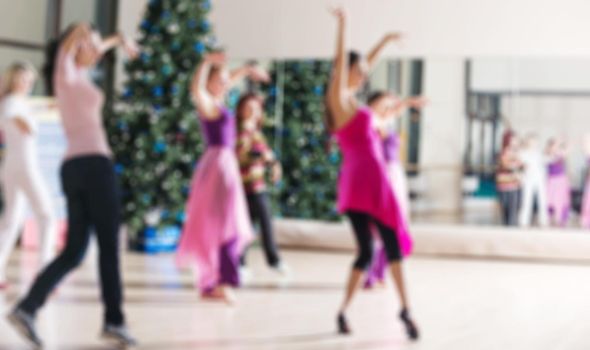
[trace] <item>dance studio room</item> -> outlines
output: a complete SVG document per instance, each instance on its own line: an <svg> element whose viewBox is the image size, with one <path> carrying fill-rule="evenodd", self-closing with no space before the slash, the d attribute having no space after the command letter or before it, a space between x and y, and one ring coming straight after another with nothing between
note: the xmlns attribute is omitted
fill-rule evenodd
<svg viewBox="0 0 590 350"><path fill-rule="evenodd" d="M0 1L0 350L46 349L369 350L393 349L432 350L590 350L590 236L590 2L577 0L44 0Z"/></svg>

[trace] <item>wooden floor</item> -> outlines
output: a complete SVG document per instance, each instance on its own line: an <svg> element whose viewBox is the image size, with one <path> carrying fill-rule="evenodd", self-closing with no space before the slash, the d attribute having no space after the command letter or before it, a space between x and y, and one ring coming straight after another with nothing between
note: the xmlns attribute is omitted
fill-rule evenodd
<svg viewBox="0 0 590 350"><path fill-rule="evenodd" d="M126 309L131 329L141 342L141 349L308 349L321 350L344 349L358 350L373 349L453 350L506 349L590 349L590 265L549 264L497 261L411 258L405 268L415 315L421 326L423 337L417 344L407 343L397 319L398 303L391 286L384 289L361 293L356 300L350 314L354 335L344 338L335 334L334 315L341 298L344 280L352 259L351 255L306 251L287 251L284 256L295 272L291 281L277 281L263 264L260 251L253 249L250 253L251 264L256 274L251 282L238 292L239 302L235 307L201 302L193 289L190 274L176 272L170 255L156 256L126 254L124 265L126 293ZM110 349L97 339L102 312L98 297L94 258L89 256L85 265L71 276L57 291L40 315L39 327L48 349ZM29 253L13 255L9 276L13 284L8 291L0 292L0 313L5 314L29 283L33 273L35 257ZM0 322L0 349L28 349L2 318Z"/></svg>

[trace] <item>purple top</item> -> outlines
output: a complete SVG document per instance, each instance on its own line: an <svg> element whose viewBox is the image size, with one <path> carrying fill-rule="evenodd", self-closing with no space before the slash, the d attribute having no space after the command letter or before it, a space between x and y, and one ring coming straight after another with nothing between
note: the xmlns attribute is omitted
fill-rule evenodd
<svg viewBox="0 0 590 350"><path fill-rule="evenodd" d="M206 141L208 147L234 147L236 142L236 132L235 119L229 110L224 107L220 107L221 114L219 118L214 120L209 120L204 118L200 118L202 128Z"/></svg>
<svg viewBox="0 0 590 350"><path fill-rule="evenodd" d="M391 131L382 141L383 145L383 151L386 162L398 162L399 158L400 139L395 131Z"/></svg>
<svg viewBox="0 0 590 350"><path fill-rule="evenodd" d="M562 158L550 163L548 166L548 170L549 176L557 176L565 174L566 170L565 161L563 158Z"/></svg>

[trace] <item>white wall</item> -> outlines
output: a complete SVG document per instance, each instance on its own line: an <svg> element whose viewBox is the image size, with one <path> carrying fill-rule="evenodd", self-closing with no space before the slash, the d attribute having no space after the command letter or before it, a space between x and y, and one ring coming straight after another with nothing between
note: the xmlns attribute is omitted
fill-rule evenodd
<svg viewBox="0 0 590 350"><path fill-rule="evenodd" d="M590 1L582 0L342 0L213 0L212 20L218 37L234 58L258 57L263 58L288 57L292 58L327 57L332 55L335 23L326 10L330 4L344 4L350 12L350 44L359 49L368 49L385 31L400 30L407 34L403 48L390 48L389 55L422 56L590 56L590 45L584 45L590 32L590 23L587 19L590 9ZM145 5L146 0L122 0L121 5L121 28L126 30L135 28Z"/></svg>

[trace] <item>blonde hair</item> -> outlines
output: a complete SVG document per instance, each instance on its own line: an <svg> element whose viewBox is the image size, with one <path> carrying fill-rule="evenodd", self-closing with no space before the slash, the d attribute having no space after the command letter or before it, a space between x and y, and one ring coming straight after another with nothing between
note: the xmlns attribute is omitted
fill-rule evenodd
<svg viewBox="0 0 590 350"><path fill-rule="evenodd" d="M7 68L2 75L0 82L0 98L1 98L13 92L14 90L16 81L19 76L24 73L32 73L35 79L37 76L36 70L32 64L28 62L24 61L20 61L14 63Z"/></svg>

